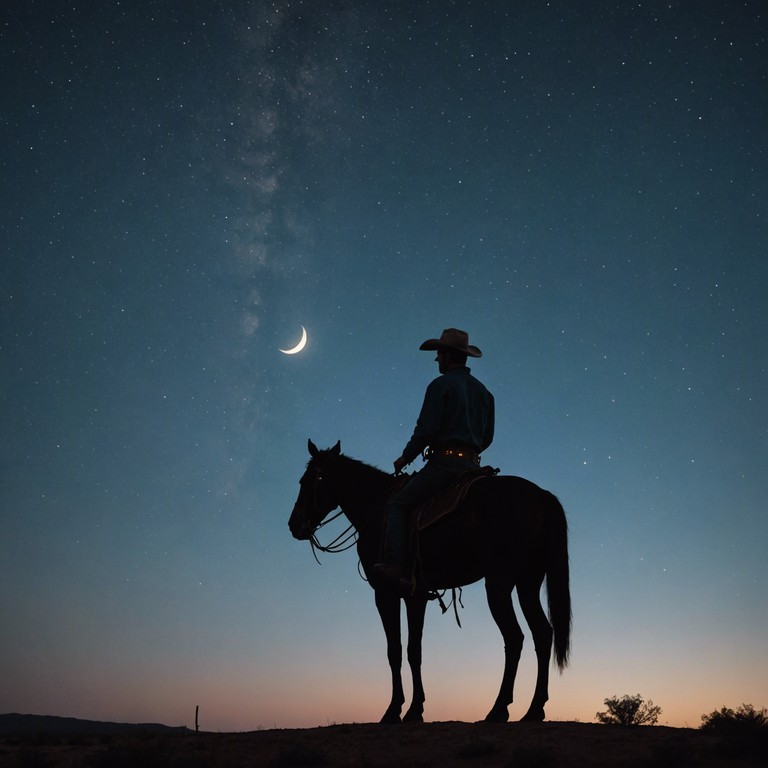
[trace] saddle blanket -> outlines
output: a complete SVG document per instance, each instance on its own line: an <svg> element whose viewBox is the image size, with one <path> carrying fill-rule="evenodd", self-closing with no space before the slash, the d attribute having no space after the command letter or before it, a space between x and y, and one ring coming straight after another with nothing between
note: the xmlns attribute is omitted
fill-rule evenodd
<svg viewBox="0 0 768 768"><path fill-rule="evenodd" d="M500 469L487 466L468 470L457 477L445 490L416 509L411 514L410 526L412 530L423 530L454 510L466 496L471 486L479 480L497 475Z"/></svg>

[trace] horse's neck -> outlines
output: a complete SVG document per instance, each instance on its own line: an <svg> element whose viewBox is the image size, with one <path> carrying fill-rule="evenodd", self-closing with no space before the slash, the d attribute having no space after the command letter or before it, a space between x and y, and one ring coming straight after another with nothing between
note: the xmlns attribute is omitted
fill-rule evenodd
<svg viewBox="0 0 768 768"><path fill-rule="evenodd" d="M383 504L386 499L388 489L392 482L391 476L376 468L346 457L342 456L338 480L339 505L352 524L360 530L369 518L370 514L375 512L374 508Z"/></svg>

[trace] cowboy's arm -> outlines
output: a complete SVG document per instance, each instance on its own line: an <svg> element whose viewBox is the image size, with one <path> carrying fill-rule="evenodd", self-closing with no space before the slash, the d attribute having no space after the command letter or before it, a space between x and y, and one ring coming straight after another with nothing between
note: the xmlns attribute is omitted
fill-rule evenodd
<svg viewBox="0 0 768 768"><path fill-rule="evenodd" d="M493 441L495 428L495 404L493 396L489 394L489 410L485 425L485 427L481 452L486 450Z"/></svg>
<svg viewBox="0 0 768 768"><path fill-rule="evenodd" d="M400 473L409 462L406 461L402 455L396 459L393 463L394 468L394 472L396 475Z"/></svg>
<svg viewBox="0 0 768 768"><path fill-rule="evenodd" d="M442 388L440 384L440 379L435 379L427 388L423 404L412 436L396 463L402 460L402 467L412 462L430 443L433 438L438 432L440 427L442 410Z"/></svg>

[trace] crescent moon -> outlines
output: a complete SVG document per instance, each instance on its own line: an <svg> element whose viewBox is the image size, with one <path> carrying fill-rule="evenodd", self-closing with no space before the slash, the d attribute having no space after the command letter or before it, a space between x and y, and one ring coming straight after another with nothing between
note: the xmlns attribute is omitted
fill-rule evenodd
<svg viewBox="0 0 768 768"><path fill-rule="evenodd" d="M279 349L280 352L287 355L293 355L298 353L302 351L306 345L308 339L306 330L302 324L302 335L300 340L297 345L291 348L287 349Z"/></svg>

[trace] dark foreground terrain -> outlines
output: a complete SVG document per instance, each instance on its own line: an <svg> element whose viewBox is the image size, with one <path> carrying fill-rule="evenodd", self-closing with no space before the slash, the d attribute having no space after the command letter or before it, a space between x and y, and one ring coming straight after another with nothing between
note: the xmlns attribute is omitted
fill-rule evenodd
<svg viewBox="0 0 768 768"><path fill-rule="evenodd" d="M198 733L180 730L135 729L119 733L30 733L0 736L0 768L15 767L64 766L98 768L156 767L187 768L228 768L232 766L271 766L287 768L310 766L342 766L352 768L446 768L480 766L491 768L627 767L676 768L703 766L714 768L765 768L765 745L734 743L698 730L661 727L624 728L616 726L563 722L500 725L442 722L393 726L366 724L341 725L299 730L267 730L244 733Z"/></svg>

